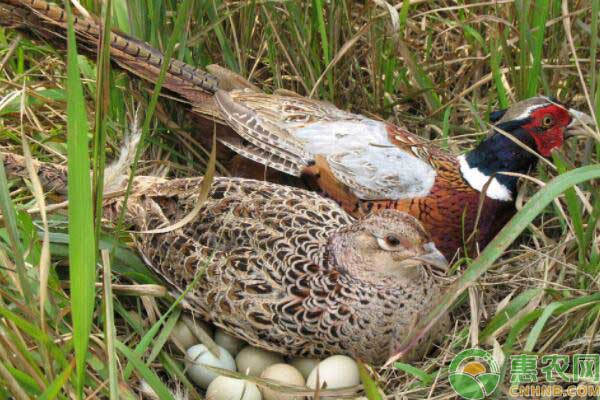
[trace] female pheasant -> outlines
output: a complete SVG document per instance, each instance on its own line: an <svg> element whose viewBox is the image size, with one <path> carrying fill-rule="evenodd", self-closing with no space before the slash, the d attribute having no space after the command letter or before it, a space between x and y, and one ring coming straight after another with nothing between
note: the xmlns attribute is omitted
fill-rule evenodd
<svg viewBox="0 0 600 400"><path fill-rule="evenodd" d="M450 259L461 249L472 249L486 245L515 212L514 202L517 178L502 173L528 173L535 165L539 156L548 157L552 149L560 147L569 131L574 131L581 122L590 123L589 117L547 97L537 97L517 103L507 111L496 113L492 121L496 126L487 138L471 151L462 155L450 154L398 126L343 111L330 104L296 96L267 95L253 90L233 90L229 92L217 89L232 86L228 80L219 81L213 76L176 60L170 60L164 86L189 104L193 115L213 118L229 125L237 135L221 130L219 141L241 155L284 173L303 178L311 185L342 205L345 210L357 217L376 209L390 208L407 212L420 219L440 250ZM0 0L0 23L35 32L51 39L62 39L66 16L63 10L42 0ZM164 60L160 52L148 45L115 31L111 35L111 56L115 63L136 76L155 82ZM79 45L88 52L96 51L100 29L95 20L79 16L75 21ZM236 86L251 87L238 81Z"/></svg>
<svg viewBox="0 0 600 400"><path fill-rule="evenodd" d="M185 306L230 333L256 346L290 355L317 356L345 354L370 362L380 364L393 354L404 338L440 295L442 289L432 275L432 268L445 268L447 264L419 222L410 215L394 210L383 210L359 220L353 219L334 202L309 191L263 182L238 178L215 178L207 200L191 222L177 229L153 233L149 231L173 225L191 212L197 204L202 178L168 180L154 177L136 177L132 196L127 203L126 220L139 233L135 234L138 249L149 266L164 279L177 295L194 282L184 302ZM36 162L37 173L45 188L66 193L66 170L61 166ZM11 176L27 176L22 156L6 153L3 158L6 169ZM109 220L117 219L124 204L121 197L105 201L104 216ZM430 332L427 341L438 339L443 335L448 318ZM420 356L428 346L421 346L411 357Z"/></svg>

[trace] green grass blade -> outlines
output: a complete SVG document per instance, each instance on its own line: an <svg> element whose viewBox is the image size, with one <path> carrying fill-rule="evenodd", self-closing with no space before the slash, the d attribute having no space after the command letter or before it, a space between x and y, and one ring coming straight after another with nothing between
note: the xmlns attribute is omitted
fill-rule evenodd
<svg viewBox="0 0 600 400"><path fill-rule="evenodd" d="M118 385L117 364L116 362L117 358L114 344L116 337L116 332L114 314L112 283L112 278L110 254L108 250L102 250L103 279L105 312L105 338L107 358L108 368L110 400L119 400Z"/></svg>
<svg viewBox="0 0 600 400"><path fill-rule="evenodd" d="M20 316L12 312L6 308L0 305L0 316L1 316L14 323L20 330L36 340L49 349L50 353L61 366L66 368L68 363L61 350L58 346L54 344L49 336L38 328L37 326L29 322Z"/></svg>
<svg viewBox="0 0 600 400"><path fill-rule="evenodd" d="M587 247L587 243L585 243L585 234L582 213L582 208L574 188L570 188L565 191L565 198L573 227L579 246L578 245L579 253L579 261L582 265L584 262L584 254ZM566 173L568 167L566 162L562 158L559 153L555 152L553 155L553 160L560 174Z"/></svg>
<svg viewBox="0 0 600 400"><path fill-rule="evenodd" d="M145 142L149 132L155 109L157 105L160 94L173 53L176 44L179 40L190 14L194 0L184 0L179 7L176 20L164 54L164 59L150 100L148 105L139 143L136 150L126 191L124 196L123 207L117 223L116 232L117 236L122 229L127 201L131 192L133 180L137 169L137 165Z"/></svg>
<svg viewBox="0 0 600 400"><path fill-rule="evenodd" d="M211 20L216 21L213 28L221 49L223 53L223 57L228 68L236 72L239 72L240 68L237 61L229 41L224 32L222 19L223 15L223 10L218 10L217 5L215 0L212 0L207 9Z"/></svg>
<svg viewBox="0 0 600 400"><path fill-rule="evenodd" d="M442 124L442 146L444 149L448 149L449 145L448 138L449 138L450 128L450 117L452 113L452 107L450 106L444 110L444 112Z"/></svg>
<svg viewBox="0 0 600 400"><path fill-rule="evenodd" d="M545 208L551 202L562 193L572 186L588 180L600 178L600 165L593 165L579 168L560 175L535 194L486 247L480 255L454 284L449 287L433 309L417 326L400 347L402 349L400 354L404 354L414 347L419 339L433 326L442 314L446 312L458 297L491 267L494 262L502 253Z"/></svg>
<svg viewBox="0 0 600 400"><path fill-rule="evenodd" d="M137 354L122 343L116 339L115 345L119 352L123 354L137 370L141 378L145 380L148 384L156 393L160 399L174 399L171 393L161 380L157 376L141 359Z"/></svg>
<svg viewBox="0 0 600 400"><path fill-rule="evenodd" d="M420 90L421 90L431 112L438 110L442 107L441 101L434 89L434 84L415 56L401 38L397 35L398 39L396 45L401 56L405 59L406 65L410 72L413 76Z"/></svg>
<svg viewBox="0 0 600 400"><path fill-rule="evenodd" d="M74 364L70 363L56 378L46 389L40 396L38 400L50 400L56 398L70 377L72 373Z"/></svg>
<svg viewBox="0 0 600 400"><path fill-rule="evenodd" d="M540 317L543 311L543 310L539 308L527 314L516 323L508 334L503 346L503 350L508 353L513 352L513 347L519 334L531 323Z"/></svg>
<svg viewBox="0 0 600 400"><path fill-rule="evenodd" d="M409 14L410 4L410 0L404 0L402 6L401 10L399 14L399 32L403 32L405 28L407 19Z"/></svg>
<svg viewBox="0 0 600 400"><path fill-rule="evenodd" d="M22 371L11 366L10 364L0 361L0 365L6 368L6 369L14 378L21 386L26 392L38 398L40 396L41 392L40 386L38 384L30 375ZM21 364L18 366L22 368Z"/></svg>
<svg viewBox="0 0 600 400"><path fill-rule="evenodd" d="M499 105L501 109L508 108L510 104L508 94L502 79L501 65L502 59L502 55L499 49L501 44L499 39L495 38L492 42L490 46L490 64L492 72L492 75L497 92Z"/></svg>
<svg viewBox="0 0 600 400"><path fill-rule="evenodd" d="M0 155L0 207L9 238L9 240L17 271L17 275L19 279L19 283L25 297L31 299L32 294L26 272L24 256L17 223L15 210L9 193L6 172L4 166L4 158Z"/></svg>
<svg viewBox="0 0 600 400"><path fill-rule="evenodd" d="M364 388L366 396L370 400L382 400L382 397L376 382L370 376L369 372L365 366L362 362L357 362L360 378Z"/></svg>
<svg viewBox="0 0 600 400"><path fill-rule="evenodd" d="M2 398L8 398L18 400L28 400L29 397L25 390L15 378L9 371L4 364L0 362L0 377L3 380L4 388L9 389L12 395L9 397L3 393L1 394Z"/></svg>
<svg viewBox="0 0 600 400"><path fill-rule="evenodd" d="M96 96L95 128L93 154L93 177L92 186L94 197L94 211L95 247L98 249L102 226L103 208L104 176L106 156L106 146L107 124L111 109L110 98L111 91L110 48L111 16L112 4L111 0L103 2L102 17L103 27L100 39L101 45L97 59ZM104 328L108 368L109 396L111 400L119 399L117 365L117 356L114 345L116 334L113 304L111 259L108 250L102 250L104 301Z"/></svg>
<svg viewBox="0 0 600 400"><path fill-rule="evenodd" d="M537 95L540 80L542 71L542 59L544 43L545 27L549 13L549 0L537 0L534 2L533 25L533 31L531 37L531 43L532 65L528 75L527 81L528 83L526 95L530 97Z"/></svg>
<svg viewBox="0 0 600 400"><path fill-rule="evenodd" d="M101 38L101 46L97 60L96 94L95 127L93 153L93 175L92 188L94 195L94 209L95 217L94 221L95 231L95 246L98 247L98 242L102 226L101 221L103 213L102 209L102 205L104 182L105 157L107 118L110 112L110 58L111 0L104 2L103 11L103 26Z"/></svg>
<svg viewBox="0 0 600 400"><path fill-rule="evenodd" d="M328 37L325 24L324 15L325 10L322 0L314 0L314 12L317 20L323 54L323 69L327 68L327 67L331 61L331 54ZM327 77L329 90L328 96L330 99L333 94L333 83L331 69L327 73Z"/></svg>
<svg viewBox="0 0 600 400"><path fill-rule="evenodd" d="M153 346L150 354L146 360L146 364L149 364L153 362L162 350L168 339L181 314L181 308L176 308L166 321L163 328L161 332L153 343Z"/></svg>
<svg viewBox="0 0 600 400"><path fill-rule="evenodd" d="M527 78L530 66L529 49L529 41L527 40L527 36L530 30L529 19L530 0L515 0L515 6L517 13L518 22L519 40L518 44L519 50L519 81L517 87L520 97L523 98L527 97L526 91L527 89Z"/></svg>
<svg viewBox="0 0 600 400"><path fill-rule="evenodd" d="M592 0L591 22L590 26L591 30L590 38L591 36L590 51L590 72L591 76L590 81L590 92L593 93L596 87L597 72L596 68L597 62L596 57L597 53L598 35L598 15L600 12L600 0Z"/></svg>
<svg viewBox="0 0 600 400"><path fill-rule="evenodd" d="M486 326L481 333L479 337L480 342L484 342L490 335L499 329L518 313L537 296L542 292L542 288L537 288L533 289L527 290L517 296L516 298L512 299L508 305L498 312Z"/></svg>
<svg viewBox="0 0 600 400"><path fill-rule="evenodd" d="M89 130L82 85L77 60L77 48L73 23L73 18L69 2L66 2L68 25L67 42L67 128L68 170L68 196L69 202L68 215L69 219L68 226L70 241L69 251L71 302L71 310L73 326L73 341L76 363L76 392L80 399L83 395L85 367L95 301L96 253L94 235L92 202L90 176L90 161L88 151L88 138Z"/></svg>
<svg viewBox="0 0 600 400"><path fill-rule="evenodd" d="M409 364L404 363L400 362L394 363L394 367L404 372L413 376L418 379L426 386L428 386L432 384L435 378L436 377L420 369Z"/></svg>
<svg viewBox="0 0 600 400"><path fill-rule="evenodd" d="M530 332L523 350L525 352L529 352L533 351L535 345L543 330L546 323L555 312L563 313L573 308L587 304L594 303L598 303L600 300L600 292L592 295L579 297L563 301L554 302L546 306Z"/></svg>

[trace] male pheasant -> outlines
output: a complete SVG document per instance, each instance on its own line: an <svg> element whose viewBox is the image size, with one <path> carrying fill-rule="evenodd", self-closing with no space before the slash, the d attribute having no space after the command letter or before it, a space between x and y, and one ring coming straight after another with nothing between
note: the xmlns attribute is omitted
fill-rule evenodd
<svg viewBox="0 0 600 400"><path fill-rule="evenodd" d="M589 117L549 98L537 97L517 103L507 110L494 113L492 121L495 125L486 139L466 154L454 155L395 125L343 111L327 103L294 96L269 95L245 90L217 91L215 98L224 119L246 142L243 146L223 140L225 144L258 162L286 173L305 178L328 196L336 200L352 215L363 215L374 210L389 208L407 212L418 218L432 235L437 246L450 260L464 244L485 246L516 211L514 204L518 178L503 172L527 174L535 165L540 156L549 157L552 150L561 146L567 133L578 128L582 119L589 123Z"/></svg>
<svg viewBox="0 0 600 400"><path fill-rule="evenodd" d="M126 221L134 230L138 249L150 267L166 281L172 291L178 296L197 278L184 301L185 307L211 321L231 334L259 347L289 355L314 356L345 354L379 365L393 355L412 328L428 311L442 291L439 281L432 276L433 270L448 267L445 260L419 222L413 216L394 210L383 210L356 221L335 203L313 192L266 182L237 178L215 178L206 201L188 224L173 230L166 229L190 214L197 204L202 178L168 180L154 177L136 177L132 194L127 204ZM44 188L66 193L66 168L52 164L34 163ZM10 176L28 176L23 157L5 152L1 157ZM123 197L105 200L103 217L116 221L123 206ZM447 327L447 316L428 335L427 342L440 338ZM424 344L407 357L418 357L428 348ZM162 232L147 232L158 229Z"/></svg>
<svg viewBox="0 0 600 400"><path fill-rule="evenodd" d="M535 165L539 156L548 157L552 149L560 147L569 131L574 131L582 120L588 124L590 118L547 97L537 97L515 104L508 111L494 113L496 126L487 138L471 151L462 155L450 154L400 127L343 111L330 104L296 96L267 95L253 90L233 90L229 92L217 89L227 87L211 75L176 60L171 60L164 86L190 104L192 114L224 121L238 134L220 131L219 141L239 154L287 174L305 178L307 182L338 202L352 215L359 216L378 209L391 208L407 212L420 219L441 251L450 259L462 248L484 247L515 212L514 202L517 178L502 173L528 173ZM42 0L0 0L0 23L35 32L49 38L62 39L66 20L63 10ZM162 55L150 46L114 31L111 37L111 56L115 63L135 75L154 82L163 63ZM75 22L79 45L88 52L95 51L100 30L95 20L79 16Z"/></svg>

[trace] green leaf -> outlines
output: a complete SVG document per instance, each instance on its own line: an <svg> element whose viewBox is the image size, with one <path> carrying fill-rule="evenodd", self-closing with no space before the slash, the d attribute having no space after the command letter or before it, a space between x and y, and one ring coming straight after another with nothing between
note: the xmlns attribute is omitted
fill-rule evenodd
<svg viewBox="0 0 600 400"><path fill-rule="evenodd" d="M77 394L80 399L83 395L86 357L88 353L88 345L92 324L92 318L95 302L96 257L90 176L90 160L88 152L88 141L89 129L81 79L77 59L77 48L70 2L65 2L68 23L67 38L67 138L68 160L68 197L69 201L68 216L68 225L70 241L69 251L71 302L71 308L73 324L73 342L76 362Z"/></svg>
<svg viewBox="0 0 600 400"><path fill-rule="evenodd" d="M428 386L432 384L435 378L436 377L420 369L409 364L404 363L400 362L394 363L394 367L413 376L418 379L426 386Z"/></svg>
<svg viewBox="0 0 600 400"><path fill-rule="evenodd" d="M359 373L366 395L369 400L383 400L380 392L375 381L371 377L368 371L363 363L359 361L357 362Z"/></svg>
<svg viewBox="0 0 600 400"><path fill-rule="evenodd" d="M542 69L542 60L544 44L545 27L549 14L549 0L536 0L534 4L533 23L531 39L531 44L532 66L529 72L527 81L528 83L526 97L531 97L537 95Z"/></svg>
<svg viewBox="0 0 600 400"><path fill-rule="evenodd" d="M125 355L138 372L141 378L145 380L148 384L156 393L160 399L174 399L171 393L161 380L157 376L140 358L136 353L119 341L115 339L115 345L118 351Z"/></svg>
<svg viewBox="0 0 600 400"><path fill-rule="evenodd" d="M56 378L46 389L39 397L40 400L49 400L53 399L57 397L60 391L64 386L68 380L72 373L73 369L73 363L70 363Z"/></svg>
<svg viewBox="0 0 600 400"><path fill-rule="evenodd" d="M520 294L515 298L510 301L508 305L498 312L486 326L481 333L479 340L484 341L490 335L499 329L504 325L518 313L535 297L542 293L542 288L536 288L527 290Z"/></svg>
<svg viewBox="0 0 600 400"><path fill-rule="evenodd" d="M527 338L523 351L528 352L532 351L538 339L542 332L545 325L548 320L555 312L562 313L570 310L575 307L592 303L596 303L600 302L600 292L592 295L579 297L573 299L555 302L550 304L544 308L540 316L531 330Z"/></svg>

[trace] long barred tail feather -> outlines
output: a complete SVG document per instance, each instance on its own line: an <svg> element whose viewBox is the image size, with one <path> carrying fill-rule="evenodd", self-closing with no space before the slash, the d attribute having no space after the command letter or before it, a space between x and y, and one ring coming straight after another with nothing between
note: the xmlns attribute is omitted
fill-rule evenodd
<svg viewBox="0 0 600 400"><path fill-rule="evenodd" d="M283 134L265 134L263 125L256 124L255 129L249 133L246 125L238 123L218 105L228 99L224 90L239 89L254 91L260 90L238 75L219 66L209 66L211 74L175 59L170 61L163 87L175 95L175 99L188 104L191 115L200 117L197 125L207 131L213 127L206 119L215 121L219 125L226 125L233 129L234 133L229 129L218 129L218 140L229 149L249 159L274 169L296 177L300 176L308 158L303 152L302 146L298 146L292 139ZM21 31L31 36L40 36L54 44L64 47L67 23L65 10L44 0L0 0L0 26L7 26ZM113 29L110 38L110 55L113 63L133 75L155 84L165 59L160 51L146 43ZM102 27L95 18L79 14L74 17L74 25L80 52L95 55L97 51ZM203 135L200 139L202 143L209 144L203 140L209 135ZM113 186L120 183L106 180ZM242 113L241 117L251 117L251 115ZM107 170L111 175L113 170Z"/></svg>
<svg viewBox="0 0 600 400"><path fill-rule="evenodd" d="M26 33L41 36L48 40L59 42L64 45L67 25L65 10L43 0L0 0L0 25L18 29ZM112 61L132 74L153 83L157 80L164 58L160 52L148 44L136 39L116 30L112 30L110 40L110 52ZM164 87L180 96L184 100L191 103L200 103L209 100L218 87L217 78L212 74L171 58L167 72ZM101 27L95 19L77 14L74 19L74 25L80 50L89 54L96 54L100 36Z"/></svg>

